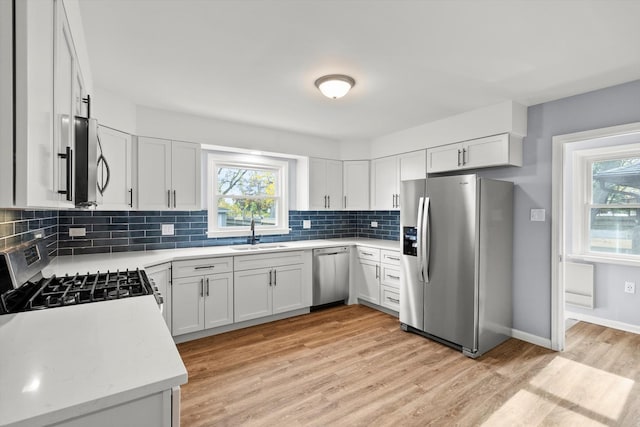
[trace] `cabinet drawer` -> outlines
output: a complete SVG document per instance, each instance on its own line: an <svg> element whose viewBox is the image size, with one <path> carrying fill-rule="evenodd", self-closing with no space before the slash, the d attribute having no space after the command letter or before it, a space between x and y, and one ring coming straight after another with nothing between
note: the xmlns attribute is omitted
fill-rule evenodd
<svg viewBox="0 0 640 427"><path fill-rule="evenodd" d="M357 249L358 257L362 259L367 259L372 260L378 262L380 261L380 250L376 248L358 246Z"/></svg>
<svg viewBox="0 0 640 427"><path fill-rule="evenodd" d="M255 255L237 256L234 257L234 270L237 271L248 270L261 268L282 266L287 265L300 264L304 263L304 251L296 251L294 252L272 252L264 254Z"/></svg>
<svg viewBox="0 0 640 427"><path fill-rule="evenodd" d="M209 274L213 274L231 272L233 269L233 257L222 257L220 258L209 258L181 261L177 261L173 263L173 277L177 278L197 276Z"/></svg>
<svg viewBox="0 0 640 427"><path fill-rule="evenodd" d="M399 302L400 302L399 290L383 285L381 287L381 305L395 311L399 312L400 306Z"/></svg>
<svg viewBox="0 0 640 427"><path fill-rule="evenodd" d="M382 272L381 275L381 284L389 286L394 288L399 289L400 283L400 269L389 266L383 264L381 267Z"/></svg>
<svg viewBox="0 0 640 427"><path fill-rule="evenodd" d="M400 253L396 251L385 250L381 250L381 262L384 263L400 267Z"/></svg>

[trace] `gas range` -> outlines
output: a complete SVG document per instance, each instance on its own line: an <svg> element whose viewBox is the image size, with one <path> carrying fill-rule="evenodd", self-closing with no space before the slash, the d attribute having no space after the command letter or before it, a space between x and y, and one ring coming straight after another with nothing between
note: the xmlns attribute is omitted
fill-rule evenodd
<svg viewBox="0 0 640 427"><path fill-rule="evenodd" d="M140 269L110 272L99 272L60 277L53 276L46 278L42 277L41 271L50 262L44 241L36 240L0 252L0 314L4 314L44 309L148 295L154 295L159 306L162 307L162 297L144 271Z"/></svg>

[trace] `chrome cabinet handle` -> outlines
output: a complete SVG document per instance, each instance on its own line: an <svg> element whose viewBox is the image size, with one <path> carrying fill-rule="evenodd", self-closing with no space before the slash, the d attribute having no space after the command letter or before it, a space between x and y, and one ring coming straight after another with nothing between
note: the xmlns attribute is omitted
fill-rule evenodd
<svg viewBox="0 0 640 427"><path fill-rule="evenodd" d="M173 190L173 200L174 208L176 208L177 207L176 202L177 204L176 199L176 190Z"/></svg>
<svg viewBox="0 0 640 427"><path fill-rule="evenodd" d="M347 208L347 197L345 194L344 199L344 208Z"/></svg>
<svg viewBox="0 0 640 427"><path fill-rule="evenodd" d="M399 304L399 300L394 298L388 297L387 298L388 300L397 304Z"/></svg>
<svg viewBox="0 0 640 427"><path fill-rule="evenodd" d="M131 189L133 188L129 189L130 202L129 205L131 207L133 207L133 189Z"/></svg>
<svg viewBox="0 0 640 427"><path fill-rule="evenodd" d="M210 281L209 283L210 279L208 277L206 280L206 293L207 297L210 296Z"/></svg>
<svg viewBox="0 0 640 427"><path fill-rule="evenodd" d="M273 272L274 281L273 283L275 287L277 284L277 270L274 269Z"/></svg>
<svg viewBox="0 0 640 427"><path fill-rule="evenodd" d="M379 277L379 267L376 263L376 279L380 278Z"/></svg>
<svg viewBox="0 0 640 427"><path fill-rule="evenodd" d="M169 209L171 206L171 194L170 190L167 190L168 204L167 208L168 207Z"/></svg>
<svg viewBox="0 0 640 427"><path fill-rule="evenodd" d="M328 195L327 198L327 208L330 208L330 195Z"/></svg>
<svg viewBox="0 0 640 427"><path fill-rule="evenodd" d="M399 280L401 278L398 276L388 274L387 276L390 278Z"/></svg>
<svg viewBox="0 0 640 427"><path fill-rule="evenodd" d="M204 278L201 278L201 282L200 293L201 297L204 297Z"/></svg>
<svg viewBox="0 0 640 427"><path fill-rule="evenodd" d="M388 259L395 261L399 261L401 260L397 257L395 257L387 256Z"/></svg>
<svg viewBox="0 0 640 427"><path fill-rule="evenodd" d="M269 286L272 286L272 270L269 270Z"/></svg>
<svg viewBox="0 0 640 427"><path fill-rule="evenodd" d="M209 265L205 266L198 266L194 267L195 270L208 269L216 268L215 267L215 265Z"/></svg>
<svg viewBox="0 0 640 427"><path fill-rule="evenodd" d="M362 252L363 255L372 256L373 256L373 254L368 252Z"/></svg>
<svg viewBox="0 0 640 427"><path fill-rule="evenodd" d="M460 157L461 157L461 150L458 149L457 154L457 162L458 166L461 166L462 165Z"/></svg>
<svg viewBox="0 0 640 427"><path fill-rule="evenodd" d="M400 206L400 197L399 199L400 195L398 194L396 194L396 206L394 207L399 208Z"/></svg>
<svg viewBox="0 0 640 427"><path fill-rule="evenodd" d="M462 165L466 165L467 161L466 158L467 150L463 148L462 153Z"/></svg>

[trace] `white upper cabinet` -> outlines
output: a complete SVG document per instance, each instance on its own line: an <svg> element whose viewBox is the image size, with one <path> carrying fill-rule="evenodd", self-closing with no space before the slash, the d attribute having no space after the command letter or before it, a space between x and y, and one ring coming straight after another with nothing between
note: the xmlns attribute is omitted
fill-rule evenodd
<svg viewBox="0 0 640 427"><path fill-rule="evenodd" d="M74 41L67 17L64 2L60 0L15 1L15 90L16 102L15 109L16 119L15 130L16 140L21 142L14 149L9 139L0 140L0 156L15 157L14 183L15 187L15 203L9 203L4 192L0 198L3 205L21 207L33 207L54 208L75 206L72 200L75 185L73 181L74 115L84 115L82 99L86 94Z"/></svg>
<svg viewBox="0 0 640 427"><path fill-rule="evenodd" d="M313 158L309 158L309 210L337 210L342 209L343 205L342 196L342 161Z"/></svg>
<svg viewBox="0 0 640 427"><path fill-rule="evenodd" d="M137 167L138 185L138 210L167 210L171 209L188 210L197 210L201 209L200 193L201 179L200 145L196 144L144 137L139 137L138 142Z"/></svg>
<svg viewBox="0 0 640 427"><path fill-rule="evenodd" d="M427 161L426 156L426 150L421 150L404 154L399 156L399 165L400 179L401 181L408 180L422 179L426 178L426 165Z"/></svg>
<svg viewBox="0 0 640 427"><path fill-rule="evenodd" d="M369 210L369 186L370 182L369 173L369 161L343 161L343 173L344 205L344 209L349 210Z"/></svg>
<svg viewBox="0 0 640 427"><path fill-rule="evenodd" d="M507 134L502 134L433 148L427 150L428 161L427 172L432 173L500 166L522 166L522 138Z"/></svg>
<svg viewBox="0 0 640 427"><path fill-rule="evenodd" d="M371 161L371 210L396 210L400 208L399 191L399 161L398 156L393 156L376 159Z"/></svg>
<svg viewBox="0 0 640 427"><path fill-rule="evenodd" d="M135 195L132 183L132 167L133 147L131 135L106 127L100 126L99 131L100 149L107 163L100 163L97 173L99 188L103 188L102 194L99 193L99 209L110 210L127 210L133 208Z"/></svg>

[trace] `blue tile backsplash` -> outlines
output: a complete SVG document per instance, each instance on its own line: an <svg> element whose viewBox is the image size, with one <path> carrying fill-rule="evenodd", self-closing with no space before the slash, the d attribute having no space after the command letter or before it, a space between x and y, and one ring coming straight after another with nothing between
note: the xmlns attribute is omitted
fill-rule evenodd
<svg viewBox="0 0 640 427"><path fill-rule="evenodd" d="M80 210L52 211L0 210L0 248L33 238L29 231L43 228L52 255L71 255L212 246L219 246L246 243L246 237L222 238L207 238L207 211L86 211ZM290 234L262 236L260 242L277 242L315 239L360 237L399 240L399 211L289 211ZM85 227L87 236L70 238L68 230L73 227ZM175 232L173 236L161 236L161 224L173 224ZM311 220L311 229L303 229L303 220ZM378 222L378 228L371 227L371 221Z"/></svg>
<svg viewBox="0 0 640 427"><path fill-rule="evenodd" d="M0 249L13 246L33 239L37 234L41 234L45 238L50 256L56 256L57 252L58 222L58 211L52 210L30 210L0 209Z"/></svg>

